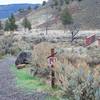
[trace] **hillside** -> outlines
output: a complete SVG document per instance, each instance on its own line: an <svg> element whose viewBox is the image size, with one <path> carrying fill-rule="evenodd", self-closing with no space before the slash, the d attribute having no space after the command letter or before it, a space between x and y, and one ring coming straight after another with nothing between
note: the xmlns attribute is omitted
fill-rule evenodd
<svg viewBox="0 0 100 100"><path fill-rule="evenodd" d="M72 14L72 16L74 20L74 22L79 23L81 25L81 29L99 29L100 27L100 20L99 22L100 18L100 0L83 0L80 2L76 0L73 1L68 4L67 5L68 8L69 10ZM51 8L50 3L54 2L51 0L49 0L48 5L47 7L41 8L36 11L31 12L28 16L27 16L30 21L32 22L33 28L45 28L47 20L49 25L49 28L54 29L63 29L63 26L60 19L59 18L60 16L58 15L57 17L57 11L54 12L55 9L53 8ZM67 4L63 4L63 7L67 6L66 5ZM61 8L61 5L60 6Z"/></svg>
<svg viewBox="0 0 100 100"><path fill-rule="evenodd" d="M79 23L81 25L81 29L87 30L90 29L90 30L93 29L99 29L100 27L100 0L82 0L80 3L78 0L74 0L70 2L68 3L70 4L65 4L64 0L63 1L63 5L62 3L61 5L59 1L61 1L61 0L57 0L58 2L58 6L59 4L58 8L60 7L61 8L65 8L63 7L67 6L72 15L72 16L74 20L74 22ZM39 9L31 11L31 12L27 10L22 13L18 14L17 12L16 15L16 19L18 24L20 25L21 21L22 21L23 17L27 15L28 19L30 20L32 24L32 28L40 28L44 29L46 27L47 21L48 23L48 28L51 29L62 29L64 28L61 22L60 17L58 13L60 12L54 9L57 7L55 5L52 9L51 5L54 1L53 0L49 0L47 4L47 6L41 7ZM4 18L8 17L11 13L18 11L20 9L27 9L30 5L33 9L38 6L40 5L36 4L17 4L15 5L6 5L0 6L0 18ZM60 13L62 11L61 9Z"/></svg>
<svg viewBox="0 0 100 100"><path fill-rule="evenodd" d="M8 5L0 5L0 19L1 19L9 17L9 16L11 13L15 13L20 9L26 9L30 6L33 10L36 6L39 6L39 4L10 4Z"/></svg>
<svg viewBox="0 0 100 100"><path fill-rule="evenodd" d="M49 7L45 8L47 7L42 7L44 8L40 8L36 10L33 10L31 13L27 14L27 17L30 21L32 25L32 28L35 29L39 29L39 28L43 30L45 30L45 29L48 24L48 28L51 29L60 29L58 28L62 29L63 27L61 23L61 22L56 15L52 13L52 9ZM20 27L21 24L19 23L21 23L23 18L19 20L18 19L17 23Z"/></svg>
<svg viewBox="0 0 100 100"><path fill-rule="evenodd" d="M82 27L82 28L87 29L99 29L100 27L100 20L99 22L100 18L100 0L82 0L84 1L80 2L79 7L80 5L80 10L76 13L73 15L73 18L80 23L81 23Z"/></svg>

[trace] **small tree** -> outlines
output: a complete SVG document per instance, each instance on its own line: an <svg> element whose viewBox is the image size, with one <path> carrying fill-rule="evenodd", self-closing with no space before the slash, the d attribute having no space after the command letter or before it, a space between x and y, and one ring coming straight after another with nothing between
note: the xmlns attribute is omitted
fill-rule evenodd
<svg viewBox="0 0 100 100"><path fill-rule="evenodd" d="M65 8L61 13L61 17L60 15L62 23L64 26L64 30L66 27L66 25L68 25L72 23L73 21L72 17L67 8ZM64 31L65 33L65 30Z"/></svg>
<svg viewBox="0 0 100 100"><path fill-rule="evenodd" d="M69 29L71 34L71 42L73 42L76 38L77 40L77 35L79 32L80 28L80 24L76 23L71 24L69 25Z"/></svg>
<svg viewBox="0 0 100 100"><path fill-rule="evenodd" d="M72 23L73 21L72 17L67 8L63 10L61 14L61 20L63 25L65 26Z"/></svg>
<svg viewBox="0 0 100 100"><path fill-rule="evenodd" d="M29 20L28 20L26 16L23 20L22 24L25 29L27 29L31 30L31 24Z"/></svg>
<svg viewBox="0 0 100 100"><path fill-rule="evenodd" d="M42 6L45 6L46 5L46 1L43 1Z"/></svg>
<svg viewBox="0 0 100 100"><path fill-rule="evenodd" d="M13 14L11 14L11 16L9 18L9 22L10 26L9 24L10 31L13 31L17 29L17 25L15 23L15 18Z"/></svg>
<svg viewBox="0 0 100 100"><path fill-rule="evenodd" d="M13 14L11 14L11 15L5 23L5 29L3 30L8 31L13 31L17 29L17 25L15 23L15 18Z"/></svg>

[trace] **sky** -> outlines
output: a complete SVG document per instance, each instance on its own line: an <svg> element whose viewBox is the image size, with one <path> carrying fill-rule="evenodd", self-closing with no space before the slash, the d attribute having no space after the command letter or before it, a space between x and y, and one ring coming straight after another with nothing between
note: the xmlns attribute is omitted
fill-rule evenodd
<svg viewBox="0 0 100 100"><path fill-rule="evenodd" d="M0 5L11 4L26 3L33 3L31 4L42 3L44 1L49 1L47 0L0 0Z"/></svg>

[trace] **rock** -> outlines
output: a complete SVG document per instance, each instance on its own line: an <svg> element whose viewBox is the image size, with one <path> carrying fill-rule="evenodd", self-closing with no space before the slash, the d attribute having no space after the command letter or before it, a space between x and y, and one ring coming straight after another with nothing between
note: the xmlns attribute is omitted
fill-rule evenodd
<svg viewBox="0 0 100 100"><path fill-rule="evenodd" d="M26 67L24 66L27 64L19 64L18 66L17 64L17 69L21 69Z"/></svg>
<svg viewBox="0 0 100 100"><path fill-rule="evenodd" d="M32 55L31 52L21 52L18 56L15 62L15 65L19 67L17 68L20 69L20 65L22 69L23 68L22 65L26 66L25 65L25 64L29 64L30 63L32 59Z"/></svg>

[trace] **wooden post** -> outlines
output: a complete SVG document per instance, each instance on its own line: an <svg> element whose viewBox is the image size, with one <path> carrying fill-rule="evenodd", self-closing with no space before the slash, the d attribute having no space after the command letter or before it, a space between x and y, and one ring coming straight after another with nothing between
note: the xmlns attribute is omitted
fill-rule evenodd
<svg viewBox="0 0 100 100"><path fill-rule="evenodd" d="M53 89L55 86L55 76L54 65L52 63L51 68L51 85ZM55 55L54 50L55 49L51 49L51 55L53 58L52 57L52 62L54 62L54 59L53 59Z"/></svg>
<svg viewBox="0 0 100 100"><path fill-rule="evenodd" d="M55 75L54 67L56 66L54 66L55 60L55 54L56 54L54 49L51 49L51 54L48 58L49 60L49 64L51 68L51 85L53 89L55 86L55 78L56 80Z"/></svg>
<svg viewBox="0 0 100 100"><path fill-rule="evenodd" d="M55 86L55 71L52 69L51 72L51 85L53 89ZM52 64L52 68L54 67Z"/></svg>

